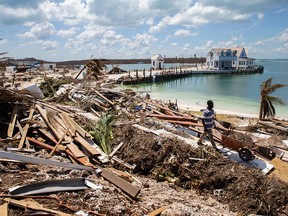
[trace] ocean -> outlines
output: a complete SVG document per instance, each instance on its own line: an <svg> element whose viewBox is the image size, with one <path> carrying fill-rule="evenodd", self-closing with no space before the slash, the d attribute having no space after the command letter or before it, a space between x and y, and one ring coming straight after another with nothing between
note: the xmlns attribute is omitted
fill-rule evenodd
<svg viewBox="0 0 288 216"><path fill-rule="evenodd" d="M159 99L166 101L176 102L179 104L190 106L199 105L205 108L207 100L213 100L214 104L215 110L222 110L247 114L258 115L259 111L260 91L260 86L262 82L272 77L272 84L279 83L288 85L288 59L263 59L261 60L256 60L256 64L264 66L264 73L262 74L229 75L225 74L209 75L192 75L188 77L168 81L121 87L124 88L130 88L139 91L148 92L152 98ZM276 117L288 119L288 87L276 90L272 95L280 98L287 104L284 106L275 105L276 113ZM119 65L120 68L125 70L140 69L149 69L150 65L148 64L137 64L133 65ZM165 65L168 69L171 65Z"/></svg>

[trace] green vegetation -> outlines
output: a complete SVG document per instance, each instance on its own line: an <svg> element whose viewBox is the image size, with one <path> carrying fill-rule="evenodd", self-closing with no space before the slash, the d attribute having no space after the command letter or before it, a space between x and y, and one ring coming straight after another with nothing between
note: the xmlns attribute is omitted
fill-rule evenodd
<svg viewBox="0 0 288 216"><path fill-rule="evenodd" d="M113 138L112 128L115 118L115 116L107 113L103 113L94 128L94 130L89 133L94 137L95 141L99 144L101 149L108 155L111 153L111 145L109 144L109 140Z"/></svg>

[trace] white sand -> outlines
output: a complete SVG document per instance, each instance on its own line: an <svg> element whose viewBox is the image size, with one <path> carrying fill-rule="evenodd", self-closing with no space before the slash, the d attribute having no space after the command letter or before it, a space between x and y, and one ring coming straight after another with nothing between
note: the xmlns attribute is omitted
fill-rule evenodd
<svg viewBox="0 0 288 216"><path fill-rule="evenodd" d="M242 117L257 118L258 116L254 114L243 113L231 111L216 109L214 109L216 113L221 114L233 115L237 116ZM178 104L179 109L189 111L200 111L200 110L205 108L205 107L198 105L192 105L182 104Z"/></svg>

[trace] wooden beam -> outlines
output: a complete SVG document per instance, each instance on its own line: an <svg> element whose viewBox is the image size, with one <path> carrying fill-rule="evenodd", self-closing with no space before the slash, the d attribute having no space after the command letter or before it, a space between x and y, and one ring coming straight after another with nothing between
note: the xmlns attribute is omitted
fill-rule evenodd
<svg viewBox="0 0 288 216"><path fill-rule="evenodd" d="M76 145L72 142L67 145L67 146L70 151L78 158L85 157L85 154L79 149L77 145Z"/></svg>
<svg viewBox="0 0 288 216"><path fill-rule="evenodd" d="M72 135L75 135L74 131L76 131L83 137L91 138L93 137L80 126L66 113L61 113L60 115L63 121L64 120L70 127L68 128L73 129L73 131Z"/></svg>
<svg viewBox="0 0 288 216"><path fill-rule="evenodd" d="M114 103L103 95L99 92L95 90L93 91L99 96L106 101L112 106L114 106Z"/></svg>
<svg viewBox="0 0 288 216"><path fill-rule="evenodd" d="M92 146L91 145L88 141L78 134L77 134L75 138L74 137L75 141L76 141L81 145L93 156L97 156L102 155L102 151L101 153L99 146L98 149L100 150L98 150Z"/></svg>
<svg viewBox="0 0 288 216"><path fill-rule="evenodd" d="M148 216L157 216L157 215L161 214L162 211L166 210L166 207L161 207L157 209L149 213L148 212Z"/></svg>
<svg viewBox="0 0 288 216"><path fill-rule="evenodd" d="M26 140L26 136L30 125L29 126L29 122L28 124L29 120L31 120L33 116L35 110L36 109L32 108L30 110L29 118L28 116L28 121L26 124L23 129L23 133L21 137L21 139L18 146L19 149L22 149L25 141ZM30 147L30 146L26 146L28 150Z"/></svg>
<svg viewBox="0 0 288 216"><path fill-rule="evenodd" d="M162 115L164 114L160 115L156 114L148 114L147 117L155 117L161 119L169 120L182 121L188 121L196 123L198 122L198 120L192 117L180 116Z"/></svg>
<svg viewBox="0 0 288 216"><path fill-rule="evenodd" d="M18 107L16 104L13 108L12 114L11 117L8 128L7 135L9 137L13 137L13 133L16 121L17 115Z"/></svg>
<svg viewBox="0 0 288 216"><path fill-rule="evenodd" d="M62 137L61 136L57 131L51 124L48 119L46 110L41 107L40 105L36 104L36 108L39 112L41 115L41 116L49 129L50 129L57 138L58 140Z"/></svg>
<svg viewBox="0 0 288 216"><path fill-rule="evenodd" d="M72 216L72 214L69 214L47 208L44 207L40 204L34 200L21 200L17 200L10 198L4 198L4 202L5 201L12 205L26 209L26 208L31 209L37 211L42 211L61 216Z"/></svg>
<svg viewBox="0 0 288 216"><path fill-rule="evenodd" d="M4 204L0 206L0 215L3 216L8 216L8 203L4 203Z"/></svg>
<svg viewBox="0 0 288 216"><path fill-rule="evenodd" d="M16 123L20 132L22 138L23 135L24 137L24 132L22 127L19 121L17 119ZM26 136L25 140L26 146L30 146L30 144Z"/></svg>
<svg viewBox="0 0 288 216"><path fill-rule="evenodd" d="M56 144L54 148L52 150L48 156L49 159L54 153L65 137L68 131L67 129L66 131L60 139Z"/></svg>
<svg viewBox="0 0 288 216"><path fill-rule="evenodd" d="M117 148L116 146L111 153L110 152L109 157L112 157L124 144L122 141L118 146L117 144Z"/></svg>

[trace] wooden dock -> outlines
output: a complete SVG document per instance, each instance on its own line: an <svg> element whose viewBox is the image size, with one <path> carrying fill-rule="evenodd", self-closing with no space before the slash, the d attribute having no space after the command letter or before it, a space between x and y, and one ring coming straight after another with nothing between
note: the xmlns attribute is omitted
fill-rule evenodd
<svg viewBox="0 0 288 216"><path fill-rule="evenodd" d="M151 70L147 72L147 70L145 73L145 70L141 71L136 70L134 75L130 71L128 75L129 76L124 76L119 78L117 81L118 84L129 85L157 82L170 80L187 77L194 75L205 74L238 74L248 74L263 73L264 71L264 67L262 66L258 66L257 68L243 69L238 69L216 70L184 70L175 68L175 69L164 70L160 71L156 71L156 72Z"/></svg>

